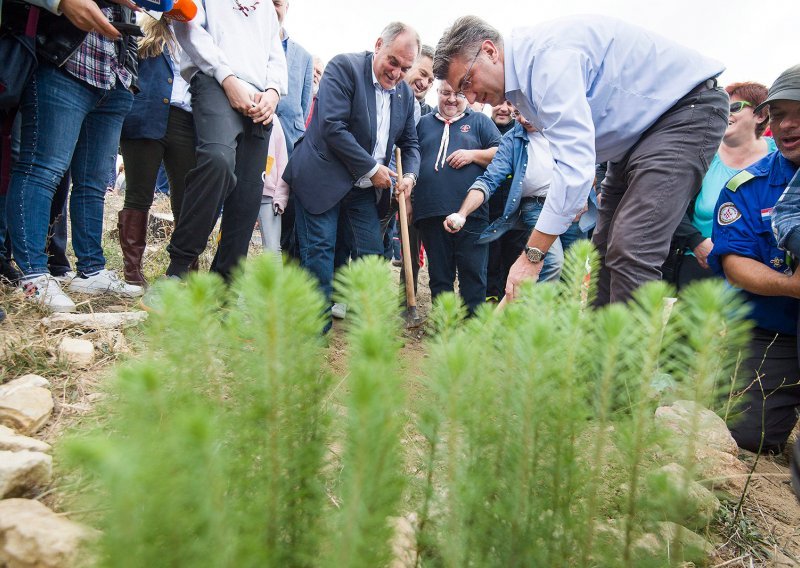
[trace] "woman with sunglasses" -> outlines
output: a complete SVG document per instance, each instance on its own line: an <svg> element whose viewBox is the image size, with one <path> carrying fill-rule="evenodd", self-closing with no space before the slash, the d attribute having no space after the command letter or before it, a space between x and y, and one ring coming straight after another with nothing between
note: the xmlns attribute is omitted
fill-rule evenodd
<svg viewBox="0 0 800 568"><path fill-rule="evenodd" d="M672 240L672 251L663 268L664 279L672 282L679 290L692 281L716 276L708 267L707 258L713 246L711 235L715 205L723 186L738 172L777 149L772 138L763 136L768 124L767 111L757 113L753 110L767 98L768 91L766 86L753 81L729 84L725 89L730 97L730 112L728 125L721 144L711 163L708 171L704 177L699 193L691 203Z"/></svg>

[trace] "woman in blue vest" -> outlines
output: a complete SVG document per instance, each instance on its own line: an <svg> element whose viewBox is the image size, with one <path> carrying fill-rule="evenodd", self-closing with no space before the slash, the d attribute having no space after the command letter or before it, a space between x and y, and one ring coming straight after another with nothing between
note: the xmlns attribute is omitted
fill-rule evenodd
<svg viewBox="0 0 800 568"><path fill-rule="evenodd" d="M140 91L135 97L133 106L123 125L120 146L125 166L127 185L123 209L119 212L118 225L120 242L123 255L125 281L139 285L147 285L142 270L142 260L146 244L146 233L149 210L152 204L159 168L163 162L169 182L171 206L176 225L180 214L187 172L195 166L196 139L188 84L180 77L180 58L182 54L167 19L156 21L146 17L142 27L145 34L139 45L139 81Z"/></svg>

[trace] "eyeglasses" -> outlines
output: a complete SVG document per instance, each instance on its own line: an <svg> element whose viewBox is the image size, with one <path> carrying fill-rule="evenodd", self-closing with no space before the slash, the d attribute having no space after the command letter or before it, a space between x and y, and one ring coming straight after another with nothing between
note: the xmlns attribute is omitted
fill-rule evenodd
<svg viewBox="0 0 800 568"><path fill-rule="evenodd" d="M753 105L752 103L745 101L738 101L730 104L729 110L731 114L735 114L740 112L746 107L752 107Z"/></svg>
<svg viewBox="0 0 800 568"><path fill-rule="evenodd" d="M480 54L482 49L482 44L478 49L477 53L468 67L466 72L464 76L459 84L459 93L463 95L463 91L471 86L472 77L471 76L471 71Z"/></svg>
<svg viewBox="0 0 800 568"><path fill-rule="evenodd" d="M438 90L439 94L446 99L450 99L453 95L454 96L458 99L464 99L465 97L463 93L459 92L458 93L451 91L446 91Z"/></svg>
<svg viewBox="0 0 800 568"><path fill-rule="evenodd" d="M511 117L515 119L519 118L521 115L521 113L517 110L515 110L511 112Z"/></svg>

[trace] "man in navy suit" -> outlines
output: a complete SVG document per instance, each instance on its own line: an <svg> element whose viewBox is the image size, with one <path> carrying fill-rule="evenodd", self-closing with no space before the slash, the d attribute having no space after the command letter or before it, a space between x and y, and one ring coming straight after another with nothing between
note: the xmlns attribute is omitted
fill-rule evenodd
<svg viewBox="0 0 800 568"><path fill-rule="evenodd" d="M314 274L327 298L331 296L337 235L345 241L353 257L383 253L377 202L383 190L390 190L397 174L388 168L394 144L402 150L404 177L396 180L395 188L399 198L408 199L416 180L420 157L414 118L414 94L403 79L419 54L420 42L418 34L405 24L394 22L385 28L376 43L375 52L341 54L333 58L327 66L320 85L316 107L305 135L296 146L283 176L295 195L297 233L301 265Z"/></svg>

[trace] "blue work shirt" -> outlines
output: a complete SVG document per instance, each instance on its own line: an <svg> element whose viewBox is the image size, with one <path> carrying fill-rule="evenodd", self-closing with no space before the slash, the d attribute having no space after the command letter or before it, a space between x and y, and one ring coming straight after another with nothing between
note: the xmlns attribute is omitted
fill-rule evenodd
<svg viewBox="0 0 800 568"><path fill-rule="evenodd" d="M793 273L787 254L779 248L771 227L771 211L798 168L776 151L750 166L732 178L722 190L716 206L712 233L713 249L708 258L709 265L717 273L724 276L721 259L724 255L733 254L753 259L778 272L789 275ZM765 296L743 291L751 307L751 317L760 328L789 335L797 335L798 300L784 296Z"/></svg>
<svg viewBox="0 0 800 568"><path fill-rule="evenodd" d="M510 35L503 38L506 97L549 141L555 165L547 200L535 228L556 236L566 231L585 203L594 178L595 162L620 161L658 119L699 84L722 73L724 67L721 63L654 33L614 18L596 15L566 17L525 28L515 28Z"/></svg>

